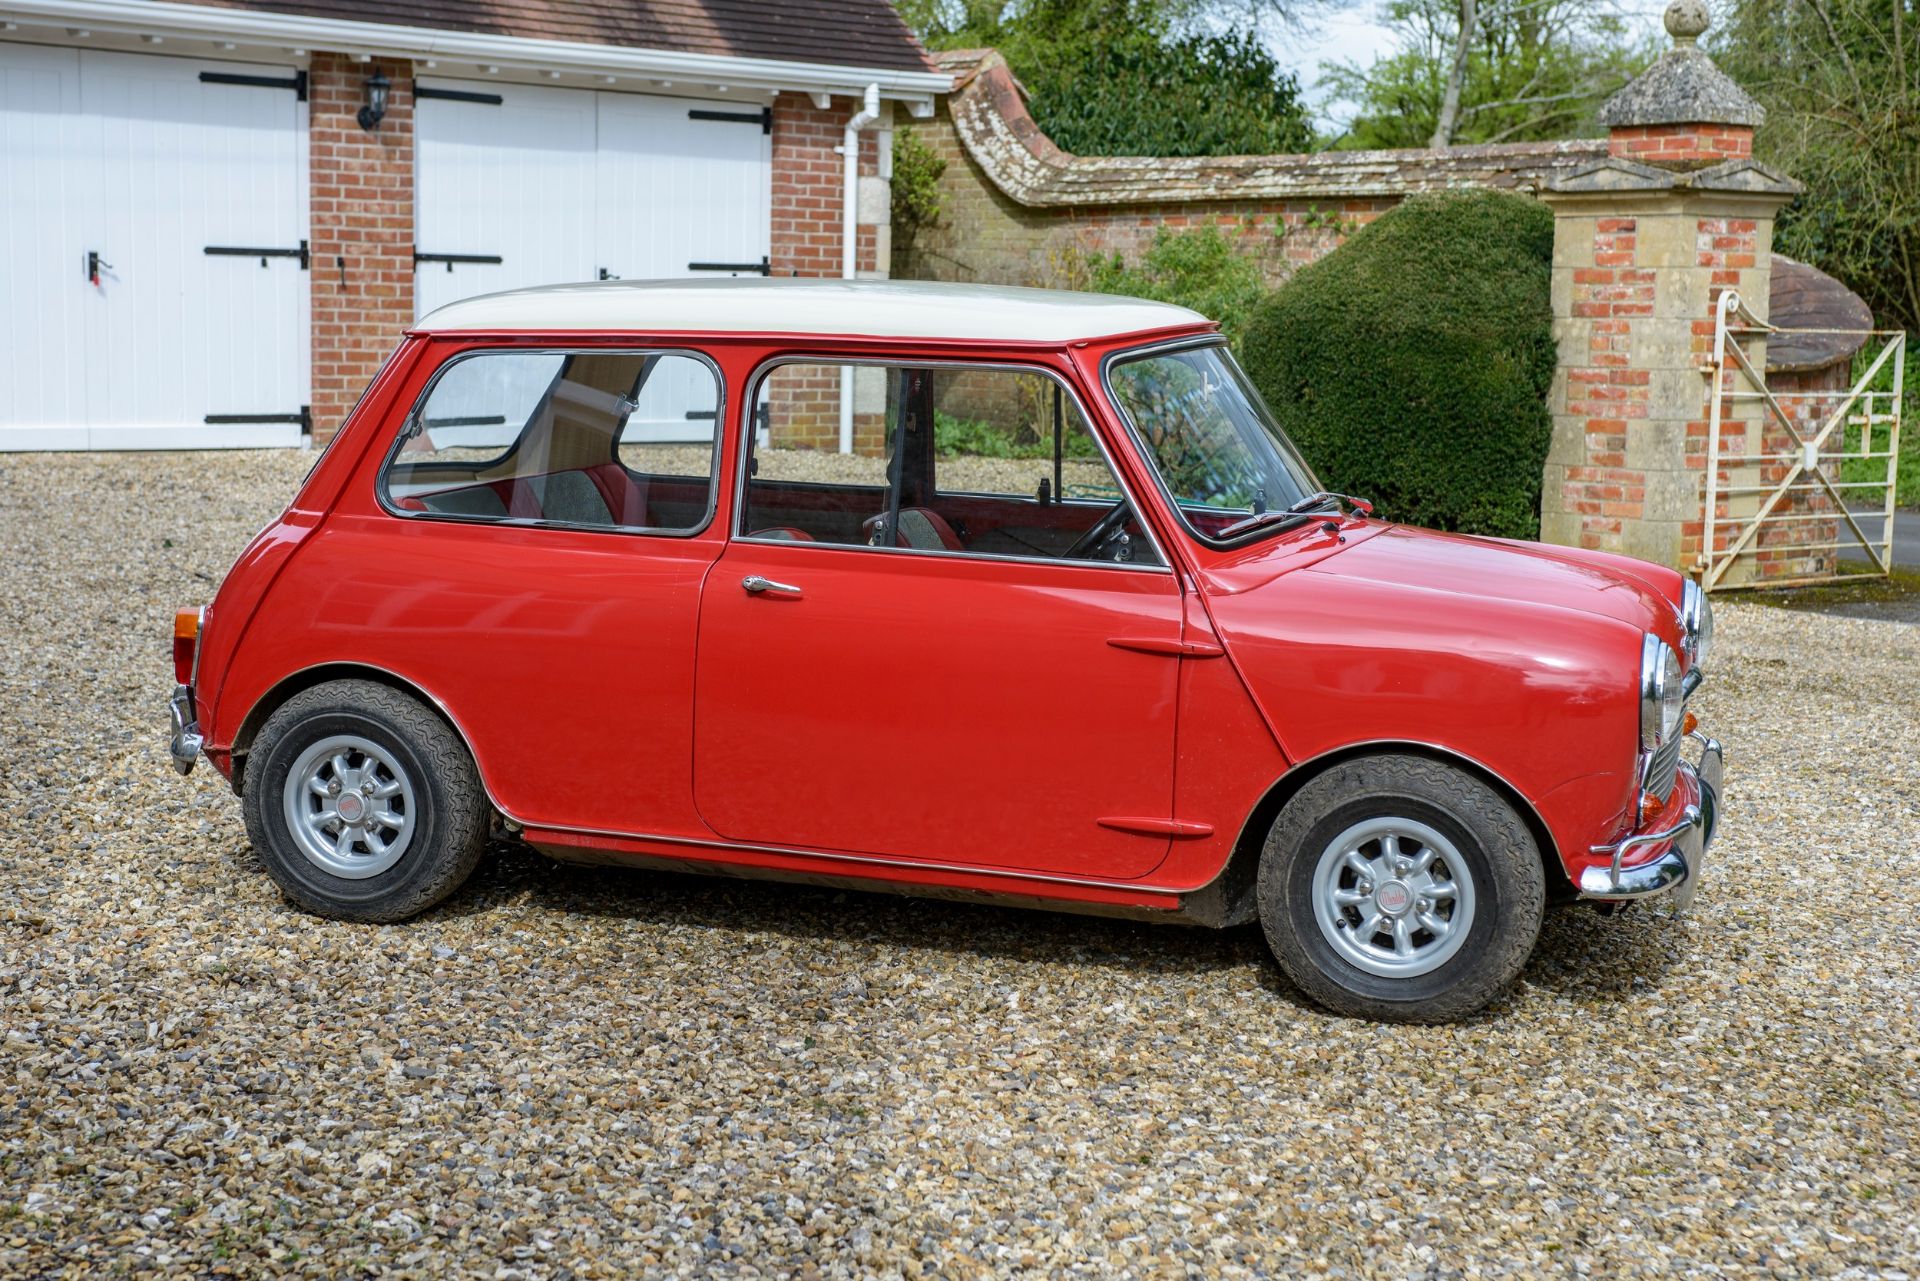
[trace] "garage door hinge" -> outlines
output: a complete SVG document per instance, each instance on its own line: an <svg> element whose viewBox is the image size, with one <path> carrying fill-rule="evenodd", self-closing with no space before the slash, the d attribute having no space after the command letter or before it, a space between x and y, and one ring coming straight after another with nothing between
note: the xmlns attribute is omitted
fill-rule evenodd
<svg viewBox="0 0 1920 1281"><path fill-rule="evenodd" d="M773 116L772 109L769 105L756 112L735 112L704 109L690 109L688 114L690 120L750 124L760 126L764 135L772 132Z"/></svg>
<svg viewBox="0 0 1920 1281"><path fill-rule="evenodd" d="M303 238L297 248L254 247L236 246L205 246L203 252L210 256L259 257L261 267L266 267L268 257L298 258L301 270L309 270L311 260L309 242Z"/></svg>
<svg viewBox="0 0 1920 1281"><path fill-rule="evenodd" d="M450 274L455 264L498 265L504 262L501 255L449 254L428 253L416 251L413 256L416 265L423 263L443 263Z"/></svg>
<svg viewBox="0 0 1920 1281"><path fill-rule="evenodd" d="M270 414L252 413L230 414L209 414L204 416L203 421L211 425L290 423L299 424L304 432L311 433L311 406L303 405L297 413Z"/></svg>
<svg viewBox="0 0 1920 1281"><path fill-rule="evenodd" d="M687 264L687 270L697 272L756 273L765 276L771 276L770 259L764 255L758 262L735 263L721 262L691 262Z"/></svg>
<svg viewBox="0 0 1920 1281"><path fill-rule="evenodd" d="M296 70L290 78L281 78L221 72L201 71L198 79L204 83L259 87L292 90L299 101L308 101L308 74L306 70Z"/></svg>

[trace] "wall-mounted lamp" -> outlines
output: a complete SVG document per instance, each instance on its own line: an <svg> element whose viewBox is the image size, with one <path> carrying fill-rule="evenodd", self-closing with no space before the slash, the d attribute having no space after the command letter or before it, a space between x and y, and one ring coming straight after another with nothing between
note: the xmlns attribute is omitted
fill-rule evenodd
<svg viewBox="0 0 1920 1281"><path fill-rule="evenodd" d="M386 112L391 83L377 71L365 81L366 104L357 112L357 121L364 130L373 131L378 127Z"/></svg>

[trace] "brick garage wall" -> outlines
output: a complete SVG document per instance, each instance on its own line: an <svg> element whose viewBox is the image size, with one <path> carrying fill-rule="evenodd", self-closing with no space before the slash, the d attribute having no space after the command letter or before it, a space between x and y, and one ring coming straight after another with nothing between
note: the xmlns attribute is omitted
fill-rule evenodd
<svg viewBox="0 0 1920 1281"><path fill-rule="evenodd" d="M838 277L842 269L842 158L838 152L846 122L861 107L857 98L833 98L826 109L817 108L807 95L780 94L773 103L771 269L776 276ZM877 227L862 224L857 231L856 271L870 272L876 269ZM861 174L877 174L877 134L871 129L861 132Z"/></svg>
<svg viewBox="0 0 1920 1281"><path fill-rule="evenodd" d="M313 430L316 444L328 442L414 318L415 163L412 67L405 61L358 62L344 55L316 52L309 71L309 135ZM836 99L823 111L803 95L785 94L775 100L771 184L771 269L776 275L839 276L841 258L841 159L837 151L845 121L860 105L852 98ZM376 131L361 130L356 117L364 101L364 82L377 68L392 84L386 116ZM859 228L859 268L875 270L880 229L865 224ZM877 136L870 130L862 136L862 173L877 174Z"/></svg>
<svg viewBox="0 0 1920 1281"><path fill-rule="evenodd" d="M315 53L309 71L309 152L313 430L316 444L330 439L414 317L414 138L411 64L403 61L360 63L340 54ZM362 130L355 116L364 102L364 82L377 68L392 84L386 116L376 131Z"/></svg>

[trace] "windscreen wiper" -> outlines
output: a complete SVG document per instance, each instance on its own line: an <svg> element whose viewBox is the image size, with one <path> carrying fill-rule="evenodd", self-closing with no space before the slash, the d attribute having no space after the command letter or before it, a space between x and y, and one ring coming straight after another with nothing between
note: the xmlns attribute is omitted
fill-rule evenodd
<svg viewBox="0 0 1920 1281"><path fill-rule="evenodd" d="M1290 514L1314 511L1332 502L1342 504L1363 514L1370 515L1373 509L1371 502L1365 499L1330 491L1319 491L1302 499L1284 510Z"/></svg>
<svg viewBox="0 0 1920 1281"><path fill-rule="evenodd" d="M1283 510L1259 512L1216 531L1213 537L1223 539L1262 528L1283 528L1303 523L1310 518L1312 513L1330 504L1344 504L1363 514L1371 514L1372 504L1366 500L1330 491L1321 491L1300 500Z"/></svg>
<svg viewBox="0 0 1920 1281"><path fill-rule="evenodd" d="M1212 537L1219 539L1225 539L1260 528L1271 526L1278 528L1304 523L1311 517L1308 512L1289 509L1284 511L1271 511L1255 514L1217 530Z"/></svg>

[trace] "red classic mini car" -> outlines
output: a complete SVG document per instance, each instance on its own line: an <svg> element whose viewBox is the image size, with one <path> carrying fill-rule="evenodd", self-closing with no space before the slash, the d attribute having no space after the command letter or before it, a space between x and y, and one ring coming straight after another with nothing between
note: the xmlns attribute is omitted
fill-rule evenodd
<svg viewBox="0 0 1920 1281"><path fill-rule="evenodd" d="M1677 572L1618 556L1424 531L1378 520L1364 501L1326 492L1270 419L1210 321L1179 307L1106 296L934 284L732 280L572 285L482 297L440 309L407 335L282 516L247 547L210 606L176 619L172 758L185 773L203 752L239 793L251 841L287 897L329 917L391 922L427 909L459 888L491 840L507 836L555 858L823 882L1226 926L1258 920L1285 973L1334 1011L1428 1021L1475 1011L1512 982L1533 949L1548 900L1689 899L1714 832L1722 753L1686 712L1712 637L1706 598Z"/></svg>

